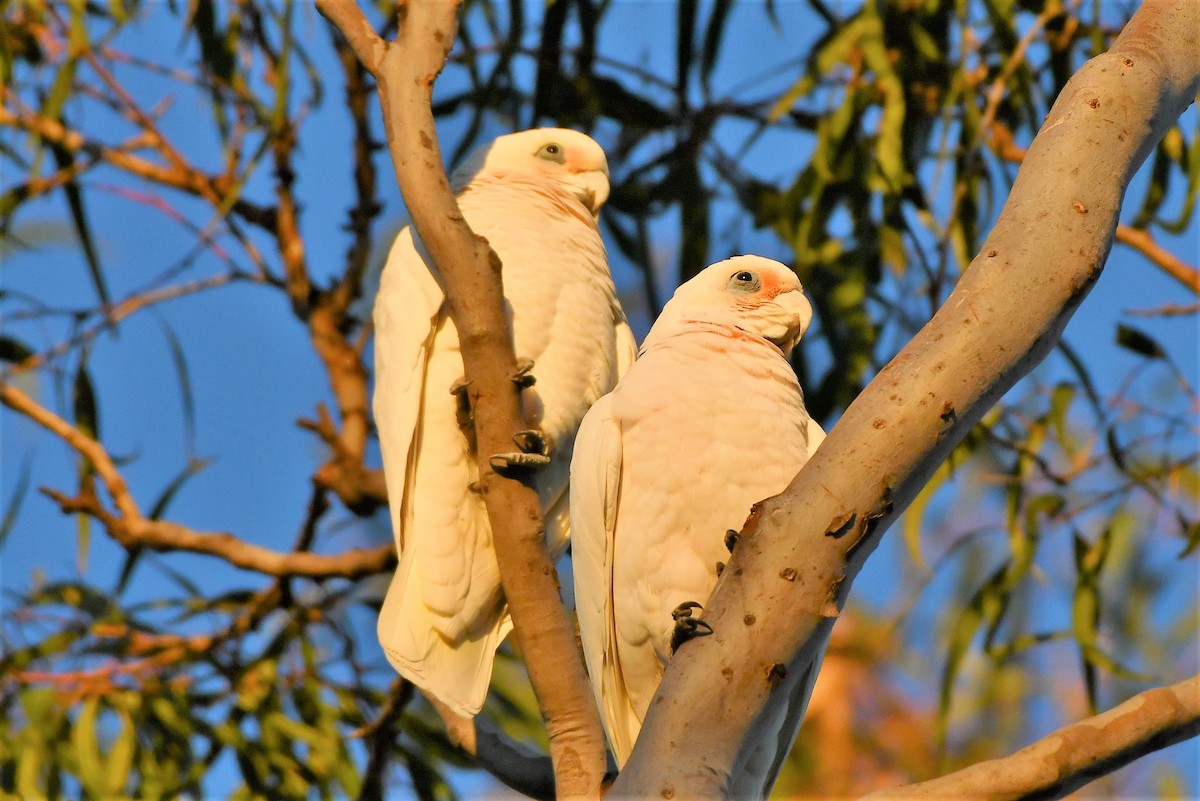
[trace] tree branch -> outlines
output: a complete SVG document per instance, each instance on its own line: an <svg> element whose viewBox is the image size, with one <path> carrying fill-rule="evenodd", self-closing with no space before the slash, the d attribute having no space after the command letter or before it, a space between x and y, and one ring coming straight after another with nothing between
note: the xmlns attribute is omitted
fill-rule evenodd
<svg viewBox="0 0 1200 801"><path fill-rule="evenodd" d="M555 798L554 770L551 759L528 748L513 740L483 714L470 718L459 715L430 694L427 699L442 718L452 742L474 758L477 764L508 787L529 797L540 801Z"/></svg>
<svg viewBox="0 0 1200 801"><path fill-rule="evenodd" d="M8 381L0 381L0 403L26 416L62 439L92 464L103 482L120 514L131 522L143 520L142 512L133 498L124 479L102 445L57 415L39 404Z"/></svg>
<svg viewBox="0 0 1200 801"><path fill-rule="evenodd" d="M1200 57L1192 33L1200 27L1200 4L1145 0L1109 52L1087 62L1063 90L1028 152L998 223L942 309L856 399L811 460L784 493L757 506L704 614L716 633L685 645L670 663L629 762L611 790L614 797L724 798L740 759L755 745L756 724L769 708L807 697L832 625L865 558L954 447L1008 389L1044 358L1102 270L1115 230L1121 200L1132 174L1200 89Z"/></svg>
<svg viewBox="0 0 1200 801"><path fill-rule="evenodd" d="M26 416L63 440L92 463L112 498L119 514L111 514L93 494L72 498L54 490L43 488L43 492L56 501L64 512L83 512L104 523L108 534L126 548L145 547L160 551L177 550L216 556L238 567L275 576L339 577L354 579L387 571L397 564L391 544L370 549L353 549L339 554L325 555L303 552L282 553L247 542L229 533L198 532L173 522L145 518L129 491L124 479L101 444L36 402L9 382L0 381L0 402Z"/></svg>
<svg viewBox="0 0 1200 801"><path fill-rule="evenodd" d="M1188 264L1158 244L1148 230L1120 224L1116 228L1115 236L1118 241L1140 252L1154 264L1196 294L1200 296L1200 269ZM989 146L997 156L1009 162L1022 163L1027 152L1014 144L1012 133L1004 126L997 123L992 125Z"/></svg>
<svg viewBox="0 0 1200 801"><path fill-rule="evenodd" d="M1061 729L1007 757L985 761L933 780L870 793L862 801L887 801L922 798L954 798L963 801L1049 801L1057 799L1149 753L1200 734L1200 674L1171 686L1145 691L1110 710Z"/></svg>
<svg viewBox="0 0 1200 801"><path fill-rule="evenodd" d="M489 463L489 455L511 450L513 435L526 427L518 388L510 379L515 369L512 335L504 309L499 260L484 239L472 233L456 203L444 169L431 108L432 86L445 61L457 30L457 3L414 2L400 6L396 41L386 43L377 36L353 0L318 0L317 8L340 30L377 82L387 138L398 182L415 228L437 268L459 336L466 376L470 381L481 489L487 508L505 596L535 693L546 719L559 798L598 798L606 764L604 742L573 629L559 598L557 575L544 547L540 504L536 492L524 483L497 475Z"/></svg>
<svg viewBox="0 0 1200 801"><path fill-rule="evenodd" d="M1151 261L1194 293L1200 296L1200 270L1186 263L1159 245L1148 230L1135 228L1125 225L1119 225L1116 230L1116 237L1118 241L1139 251Z"/></svg>

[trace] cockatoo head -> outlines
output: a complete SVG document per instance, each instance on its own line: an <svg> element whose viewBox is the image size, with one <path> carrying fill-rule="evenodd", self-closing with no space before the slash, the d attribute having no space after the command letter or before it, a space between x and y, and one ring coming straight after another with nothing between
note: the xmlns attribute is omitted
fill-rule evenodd
<svg viewBox="0 0 1200 801"><path fill-rule="evenodd" d="M501 136L474 151L452 175L452 186L458 191L477 175L510 171L531 171L552 179L576 197L596 218L610 191L608 166L604 151L592 138L580 132L559 128L539 128Z"/></svg>
<svg viewBox="0 0 1200 801"><path fill-rule="evenodd" d="M805 332L812 320L812 308L795 273L780 262L758 256L747 255L735 257L713 264L679 287L665 307L647 337L643 349L690 323L706 323L733 327L764 338L778 346L786 357Z"/></svg>

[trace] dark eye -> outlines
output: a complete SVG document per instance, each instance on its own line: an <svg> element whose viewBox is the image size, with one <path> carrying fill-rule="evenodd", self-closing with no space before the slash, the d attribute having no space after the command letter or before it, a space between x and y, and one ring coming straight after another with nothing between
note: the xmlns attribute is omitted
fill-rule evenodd
<svg viewBox="0 0 1200 801"><path fill-rule="evenodd" d="M537 157L550 161L561 163L565 162L565 155L562 146L556 143L550 143L541 147L537 153Z"/></svg>
<svg viewBox="0 0 1200 801"><path fill-rule="evenodd" d="M730 278L727 285L728 290L740 293L752 293L761 289L761 282L757 274L751 271L744 270L734 273Z"/></svg>

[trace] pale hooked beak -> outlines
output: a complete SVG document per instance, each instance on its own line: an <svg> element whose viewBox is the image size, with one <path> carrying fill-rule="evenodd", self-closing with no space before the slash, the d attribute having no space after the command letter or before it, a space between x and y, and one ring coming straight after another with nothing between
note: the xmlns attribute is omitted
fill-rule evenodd
<svg viewBox="0 0 1200 801"><path fill-rule="evenodd" d="M770 323L765 338L777 345L786 357L798 343L810 325L813 313L811 305L801 288L797 288L777 295L768 305L774 307L770 316Z"/></svg>
<svg viewBox="0 0 1200 801"><path fill-rule="evenodd" d="M594 169L573 173L567 178L567 182L575 189L575 195L592 214L594 218L598 219L600 209L609 197L610 187L608 175L603 171Z"/></svg>

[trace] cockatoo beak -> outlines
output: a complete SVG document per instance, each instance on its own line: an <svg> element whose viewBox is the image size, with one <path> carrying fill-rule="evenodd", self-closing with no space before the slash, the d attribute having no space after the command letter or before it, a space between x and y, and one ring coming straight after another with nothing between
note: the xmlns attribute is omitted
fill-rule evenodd
<svg viewBox="0 0 1200 801"><path fill-rule="evenodd" d="M779 311L771 315L773 326L767 338L779 347L786 357L798 343L810 325L813 313L811 305L800 287L781 293L773 299L772 304Z"/></svg>
<svg viewBox="0 0 1200 801"><path fill-rule="evenodd" d="M590 169L572 173L568 181L576 190L576 196L592 214L593 218L598 219L600 209L609 197L610 187L607 171L599 169Z"/></svg>

